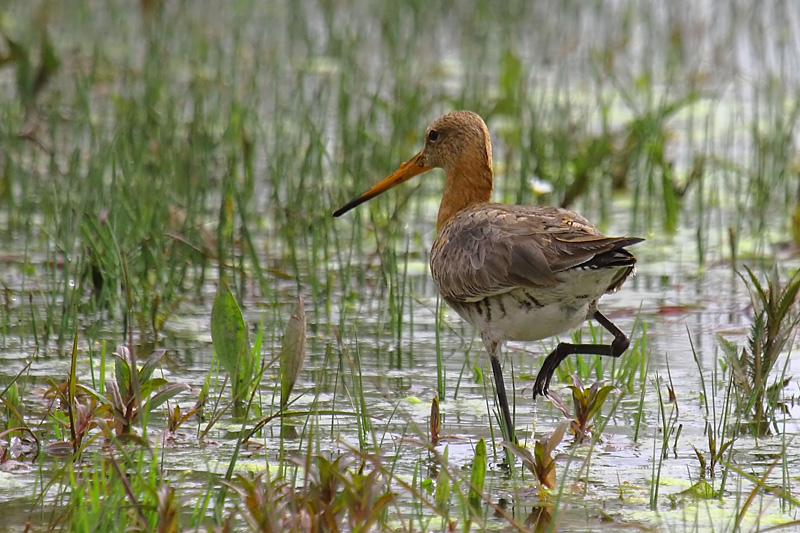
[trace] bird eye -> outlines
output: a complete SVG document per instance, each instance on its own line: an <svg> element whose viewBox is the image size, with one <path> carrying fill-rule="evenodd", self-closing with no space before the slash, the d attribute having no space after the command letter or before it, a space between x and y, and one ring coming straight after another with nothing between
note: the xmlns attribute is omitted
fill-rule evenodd
<svg viewBox="0 0 800 533"><path fill-rule="evenodd" d="M433 142L435 142L439 137L439 132L435 130L430 130L428 134L428 141Z"/></svg>

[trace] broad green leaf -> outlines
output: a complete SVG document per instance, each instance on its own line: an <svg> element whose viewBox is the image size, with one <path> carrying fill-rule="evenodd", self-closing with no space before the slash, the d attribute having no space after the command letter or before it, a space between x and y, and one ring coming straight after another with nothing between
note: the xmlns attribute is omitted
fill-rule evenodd
<svg viewBox="0 0 800 533"><path fill-rule="evenodd" d="M243 318L242 312L231 291L226 281L222 279L219 283L211 314L211 330L214 349L218 356L220 362L231 378L233 397L241 400L252 378L253 368L252 354L250 349L249 332Z"/></svg>
<svg viewBox="0 0 800 533"><path fill-rule="evenodd" d="M140 382L145 382L150 379L150 378L157 367L166 354L166 349L157 349L147 358L139 372L139 376Z"/></svg>
<svg viewBox="0 0 800 533"><path fill-rule="evenodd" d="M111 405L109 398L104 394L102 394L98 391L84 384L78 383L76 386L78 390L88 395L99 403L106 405Z"/></svg>
<svg viewBox="0 0 800 533"><path fill-rule="evenodd" d="M484 486L487 466L487 451L485 442L482 437L476 446L475 455L473 462L470 479L471 485L468 498L470 506L477 515L481 514L481 510L482 494Z"/></svg>
<svg viewBox="0 0 800 533"><path fill-rule="evenodd" d="M173 397L180 393L190 389L189 385L182 383L177 383L165 387L157 392L150 400L147 404L146 410L149 411L154 409Z"/></svg>
<svg viewBox="0 0 800 533"><path fill-rule="evenodd" d="M502 445L521 461L526 468L531 472L535 474L535 462L533 454L528 449L524 448L518 444L506 441L502 441Z"/></svg>
<svg viewBox="0 0 800 533"><path fill-rule="evenodd" d="M570 420L561 420L554 430L552 434L548 437L541 439L548 454L551 454L562 441L565 433L570 425Z"/></svg>
<svg viewBox="0 0 800 533"><path fill-rule="evenodd" d="M118 348L120 353L114 351L115 359L115 378L121 396L127 398L129 394L130 376L130 366L128 361L126 358L127 352Z"/></svg>
<svg viewBox="0 0 800 533"><path fill-rule="evenodd" d="M141 396L144 398L149 397L152 393L160 388L165 386L169 384L167 380L163 378L157 377L158 378L153 378L144 383L141 389Z"/></svg>
<svg viewBox="0 0 800 533"><path fill-rule="evenodd" d="M280 356L281 405L283 408L288 404L289 396L295 384L306 355L306 318L303 299L301 295L288 323L284 336Z"/></svg>
<svg viewBox="0 0 800 533"><path fill-rule="evenodd" d="M435 494L435 500L438 508L446 513L448 509L451 491L451 480L447 472L448 464L449 446L446 446L442 458L442 464L437 479Z"/></svg>
<svg viewBox="0 0 800 533"><path fill-rule="evenodd" d="M592 419L602 406L604 403L609 393L615 389L614 385L605 385L597 391L589 404L585 418L587 421Z"/></svg>

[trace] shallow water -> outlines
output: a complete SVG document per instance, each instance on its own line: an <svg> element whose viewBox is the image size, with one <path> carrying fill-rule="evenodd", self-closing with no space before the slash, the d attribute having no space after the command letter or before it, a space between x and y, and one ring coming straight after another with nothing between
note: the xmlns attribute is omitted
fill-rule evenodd
<svg viewBox="0 0 800 533"><path fill-rule="evenodd" d="M509 478L502 462L487 359L473 330L449 309L437 319L438 299L427 268L441 178L427 180L392 220L368 207L332 222L318 259L309 248L311 225L412 155L429 120L456 102L488 113L503 87L496 81L505 50L513 50L524 67L524 96L540 103L518 114L498 112L488 124L495 141L496 201L516 201L518 180L539 180L530 157L519 157L533 123L577 122L590 133L623 127L649 99L669 101L694 88L704 96L669 122L669 158L676 172L688 172L698 152L717 158L700 190L688 190L674 235L662 229L658 192L635 190L615 196L592 188L575 206L611 235L634 234L649 239L635 247L639 271L618 293L602 299L602 310L637 344L646 332L645 372L611 395L603 414L622 396L595 447L560 445L558 531L589 531L628 526L669 530L729 530L754 485L732 472L721 499L697 500L680 494L701 476L694 448L708 454L707 423L718 427L728 393L718 336L743 344L749 331L752 308L747 290L730 263L729 227L740 237L738 266L749 264L759 272L777 257L785 274L800 262L782 246L790 199L762 200L744 176L762 155L750 134L761 127L768 132L796 96L799 13L779 3L754 12L753 6L710 1L645 9L633 2L600 2L590 5L509 3L508 12L475 15L480 6L397 9L396 18L360 1L338 6L280 3L265 7L243 2L235 11L212 5L220 20L189 10L189 24L211 39L223 28L240 26L239 43L221 39L219 57L231 53L257 72L252 78L259 128L255 129L257 194L249 207L260 215L253 231L259 262L270 267L269 294L262 294L250 272L240 287L244 315L254 331L264 316L264 358L279 352L282 332L298 292L305 297L308 316L308 355L295 392L298 430L306 439L311 425L318 449L361 449L380 453L406 483L436 466L424 445L431 399L438 394L436 355L440 351L444 361L443 438L454 471L468 472L478 438L489 442L490 472L484 492L521 524L539 502L531 475ZM31 425L43 418L47 379L66 380L72 337L40 342L62 317L61 285L81 286L81 280L62 279L59 251L47 237L50 219L34 210L27 214L34 230L18 229L0 241L0 275L5 297L0 313L0 384L8 383L29 359L33 363L20 382ZM189 383L193 390L177 398L181 406L190 409L212 366L210 311L216 289L215 274L208 274L199 292L187 293L164 325L156 344L169 350L161 369L168 381ZM242 425L226 416L201 442L196 435L205 423L193 422L165 445L164 466L188 497L206 491L207 473L223 474ZM545 400L531 401L530 389L542 360L558 341L508 344L503 371L512 389L518 436L527 445L551 432L562 416ZM777 436L737 438L731 460L742 471L760 477L778 456L782 461L767 481L776 487L795 480L799 456L786 446L797 433L800 408L791 404ZM30 501L38 483L59 469L58 459L24 457L0 468L0 505L18 528L32 511L45 524L53 503L47 499L41 516ZM89 352L96 358L105 341L108 354L126 337L120 318L104 310L79 315L80 380L93 383ZM303 138L308 128L292 110L304 101L323 147L323 175L305 176L296 166L273 163L283 138ZM290 201L293 189L273 176L282 171L298 180L318 180L326 212L320 215L316 182L306 186L315 206L298 215L308 227L294 243L283 234L275 197ZM282 440L277 422L246 448L238 463L241 469L257 471L275 463L282 445L304 451L305 442ZM762 490L743 524L763 527L797 519L798 510ZM68 44L77 42L82 19L98 24L124 8L83 12L58 37ZM416 90L430 94L403 123L389 101ZM269 368L261 383L259 403L274 409L278 368ZM419 512L415 498L394 484L404 519ZM345 94L353 98L353 124L335 112ZM164 414L154 412L149 438L159 442ZM486 527L504 530L509 521L487 510ZM12 226L11 206L0 205L0 227ZM788 354L787 377L798 373L797 349ZM358 112L374 105L383 111L368 124ZM241 73L226 71L218 91L222 94ZM619 370L624 360L603 362L604 378ZM102 124L103 94L98 90L94 125ZM355 131L367 147L349 145L342 137ZM0 70L0 86L11 92L12 78ZM678 401L660 406L670 385ZM139 53L110 48L111 59ZM664 416L673 420L664 450ZM644 162L631 170L633 183L646 169ZM596 357L584 360L593 383ZM370 428L362 432L361 396ZM798 397L795 379L786 390L787 397ZM567 398L568 391L560 380L552 388ZM68 160L70 143L54 158ZM135 37L136 22L121 25ZM655 507L649 505L654 487L659 488ZM570 175L568 169L552 173L560 179ZM272 58L288 58L273 69ZM205 82L214 81L213 62ZM207 203L219 206L218 192Z"/></svg>
<svg viewBox="0 0 800 533"><path fill-rule="evenodd" d="M560 445L559 479L570 479L568 503L559 506L559 530L606 530L603 516L611 516L618 525L633 523L668 530L678 527L700 528L731 522L752 486L737 477L722 500L696 501L679 494L699 478L699 469L693 448L708 450L706 423L714 420L705 413L702 395L714 387L723 391L708 398L718 415L724 410L724 383L714 378L721 375L717 334L741 343L748 333L751 308L747 291L728 265L717 265L699 274L694 266L648 258L671 253L663 244L655 253L645 243L640 247L638 272L619 293L603 299L603 309L635 342L641 339L643 323L647 329L647 372L642 383L637 373L634 390L627 391L602 432L602 441L592 448ZM437 395L436 358L436 294L427 272L421 270L409 276L408 310L400 340L380 317L386 315L386 301L367 290L341 334L347 353L340 351L319 318L310 313L309 357L294 391L300 397L292 407L297 411L334 409L354 412L352 416L311 415L310 420L324 436L320 449L359 448L358 406L353 403L353 379L347 358L358 351L363 392L371 424L368 449L382 453L394 466L395 475L410 482L419 464L429 464L428 451L416 442L426 434L431 398ZM439 340L444 359L446 392L441 405L444 437L436 449L442 454L448 445L450 463L456 471L470 466L478 439L501 441L491 409L492 405L491 373L480 341L453 311L445 311ZM195 392L177 398L186 409L207 375L212 355L208 318L213 286L210 282L208 297L185 307L166 324L159 344L170 351L162 367L167 380L192 384ZM556 344L554 339L539 343L509 343L503 369L509 384L512 369L518 438L528 444L552 431L561 415L544 400L531 401L530 389L543 356ZM197 441L193 424L167 444L166 468L178 474L188 494L205 489L203 472L224 474L240 425L224 418L202 443ZM490 473L485 490L495 503L506 501L506 511L522 523L538 502L530 476L510 481L502 465L502 453L490 445ZM781 429L786 435L755 440L741 436L735 444L734 462L749 471L761 471L780 453L783 441L797 432L797 408L793 408ZM69 360L47 351L37 356L23 382L31 414L40 409L36 400L48 378L62 379L68 372ZM660 475L658 505L654 512L648 505L656 458L663 448L657 385L665 398L671 382L678 403L665 405L666 412L676 412L681 436L671 435ZM24 516L25 500L18 496L32 489L37 471L24 461L4 474L0 498ZM280 446L280 425L273 425L240 457L240 469L264 469L266 457L273 461ZM7 335L3 369L7 381L30 355L15 336ZM782 512L775 498L763 495L758 504L766 506L760 524L790 520L794 514ZM260 388L268 405L277 381L277 368L268 370ZM253 301L244 303L250 323L257 324L264 307ZM641 386L644 390L644 415L635 441L635 431ZM790 472L799 468L797 455L785 453L785 468ZM591 457L591 467L576 480L570 477ZM83 356L81 379L90 382L88 364ZM484 382L475 382L473 366L483 370ZM163 427L162 417L155 413L150 427ZM797 358L792 356L786 375L796 372ZM562 382L552 388L567 398ZM501 527L505 519L497 517L488 521ZM301 433L307 418L298 417ZM608 402L609 407L622 391L617 391ZM266 344L277 348L280 338ZM52 460L44 459L46 473ZM149 436L158 439L157 428ZM780 484L779 471L772 474Z"/></svg>

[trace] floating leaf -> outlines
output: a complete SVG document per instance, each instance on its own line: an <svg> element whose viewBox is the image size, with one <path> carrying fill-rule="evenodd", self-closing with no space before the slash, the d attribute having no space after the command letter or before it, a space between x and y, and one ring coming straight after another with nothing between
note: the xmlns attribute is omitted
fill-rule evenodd
<svg viewBox="0 0 800 533"><path fill-rule="evenodd" d="M684 497L698 500L707 499L714 499L718 497L719 493L715 491L711 485L705 480L700 480L689 488L677 494Z"/></svg>
<svg viewBox="0 0 800 533"><path fill-rule="evenodd" d="M303 299L301 295L288 323L284 336L280 356L281 404L282 409L288 404L289 396L295 384L306 355L306 318Z"/></svg>
<svg viewBox="0 0 800 533"><path fill-rule="evenodd" d="M219 284L211 315L211 330L213 345L221 364L231 377L233 397L241 400L252 378L253 368L253 359L250 347L249 334L241 310L232 293L226 281L222 279Z"/></svg>

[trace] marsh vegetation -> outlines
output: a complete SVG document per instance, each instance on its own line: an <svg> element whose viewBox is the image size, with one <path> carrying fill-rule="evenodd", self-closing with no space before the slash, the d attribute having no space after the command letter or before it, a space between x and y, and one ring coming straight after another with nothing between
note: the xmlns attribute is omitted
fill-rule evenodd
<svg viewBox="0 0 800 533"><path fill-rule="evenodd" d="M256 1L11 2L0 8L0 506L0 530L145 531L438 531L495 530L586 531L631 527L647 530L732 531L795 527L800 524L797 356L800 223L800 164L795 127L800 109L800 13L789 3L705 2L478 2ZM330 213L417 152L428 122L452 109L471 109L484 117L493 136L497 202L570 206L610 234L646 236L636 250L638 274L604 304L611 317L632 339L623 358L573 357L561 365L550 387L561 399L530 401L538 366L559 340L508 346L503 362L520 445L501 442L488 362L475 332L439 300L426 266L442 183L437 173L378 198L343 220ZM602 342L602 329L586 323L572 342Z"/></svg>

